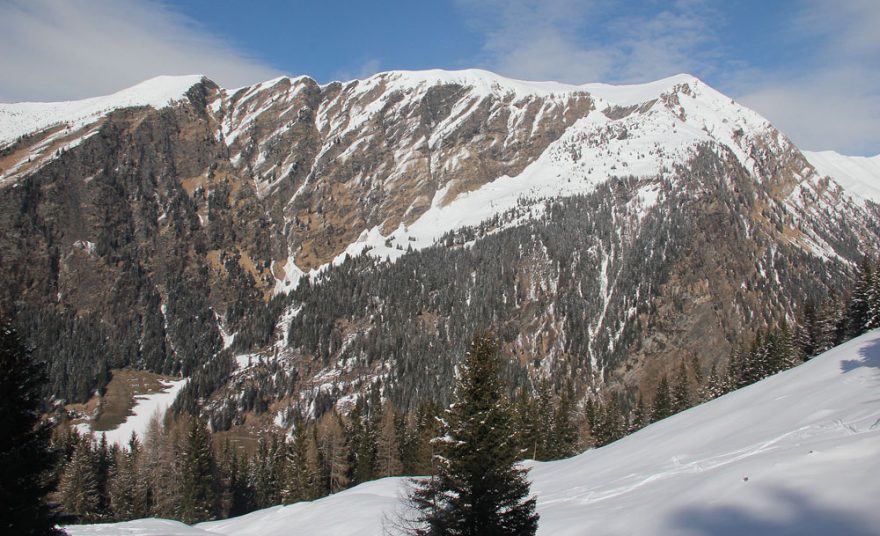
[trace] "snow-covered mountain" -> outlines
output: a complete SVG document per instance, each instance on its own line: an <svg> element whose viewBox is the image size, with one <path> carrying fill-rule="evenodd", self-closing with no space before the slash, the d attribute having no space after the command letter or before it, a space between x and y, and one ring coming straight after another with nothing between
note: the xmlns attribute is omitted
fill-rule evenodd
<svg viewBox="0 0 880 536"><path fill-rule="evenodd" d="M569 459L544 463L531 463L532 490L541 516L538 535L668 535L840 535L860 536L877 535L880 517L874 498L880 493L880 403L877 398L877 386L880 381L880 331L875 330L829 351L800 366L654 424L615 443ZM190 535L269 536L296 533L319 535L382 535L401 507L399 498L405 491L405 479L392 478L367 483L323 499L259 511L241 517L189 527L172 521L144 520L118 524L67 527L72 536L139 535Z"/></svg>
<svg viewBox="0 0 880 536"><path fill-rule="evenodd" d="M795 316L801 301L820 300L843 284L862 255L880 245L877 205L854 200L836 181L826 180L791 142L765 119L688 74L637 86L573 85L509 80L483 70L382 73L366 79L320 85L308 77L282 78L231 91L200 77L162 77L110 96L69 103L0 104L0 305L9 304L50 366L53 397L83 402L106 383L113 368L132 367L194 379L181 391L187 407L208 413L215 429L227 429L256 407L272 407L274 422L286 426L288 408L314 414L373 391L407 408L425 397L445 398L454 367L475 327L490 322L498 330L523 382L572 377L586 390L615 384L631 394L686 355L707 364L725 359L733 345L754 330Z"/></svg>
<svg viewBox="0 0 880 536"><path fill-rule="evenodd" d="M820 175L831 177L848 193L863 201L867 200L876 203L880 203L880 154L873 157L847 156L833 151L824 151L818 152L804 151L803 154Z"/></svg>

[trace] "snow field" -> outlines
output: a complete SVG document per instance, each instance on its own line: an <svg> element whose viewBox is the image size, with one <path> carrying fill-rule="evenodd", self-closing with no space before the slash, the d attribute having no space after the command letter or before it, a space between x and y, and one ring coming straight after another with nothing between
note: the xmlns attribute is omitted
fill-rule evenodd
<svg viewBox="0 0 880 536"><path fill-rule="evenodd" d="M543 463L527 462L540 516L539 535L804 535L825 536L834 534L863 536L880 534L880 513L875 500L880 491L880 332L875 330L823 354L802 365L652 425L613 444L564 460ZM370 482L315 501L275 507L231 519L199 524L194 527L153 519L116 524L67 527L72 536L147 535L195 535L278 536L292 534L325 535L383 535L400 506L406 478L389 478Z"/></svg>

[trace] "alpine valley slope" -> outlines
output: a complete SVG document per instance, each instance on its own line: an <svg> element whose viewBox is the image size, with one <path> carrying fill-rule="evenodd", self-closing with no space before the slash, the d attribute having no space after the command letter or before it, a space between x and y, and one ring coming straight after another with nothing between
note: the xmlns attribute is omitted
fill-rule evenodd
<svg viewBox="0 0 880 536"><path fill-rule="evenodd" d="M565 460L531 464L532 490L541 516L538 535L601 535L775 536L784 535L817 536L831 535L866 536L880 534L880 514L875 499L880 493L880 415L880 330L874 330L820 355L809 362L649 426L617 442ZM171 521L143 520L117 524L67 527L72 536L147 535L180 535L279 536L286 535L381 536L402 507L398 497L405 492L405 479L389 478L360 485L318 501L271 508L233 519L204 523L191 527Z"/></svg>
<svg viewBox="0 0 880 536"><path fill-rule="evenodd" d="M760 116L687 74L637 86L574 85L510 80L482 70L381 73L367 79L321 85L308 77L282 78L230 91L200 77L161 77L106 97L75 102L0 104L0 308L13 310L40 358L48 361L54 400L84 402L105 386L114 368L133 367L191 379L178 398L182 407L205 414L216 431L242 423L250 413L271 413L265 421L287 426L296 410L313 416L369 393L408 408L429 397L447 400L455 367L477 325L492 323L515 362L508 374L521 384L574 377L580 394L616 385L631 399L684 357L708 365L727 358L730 348L752 331L795 316L801 303L840 290L862 256L880 246L879 210L821 175L786 137Z"/></svg>

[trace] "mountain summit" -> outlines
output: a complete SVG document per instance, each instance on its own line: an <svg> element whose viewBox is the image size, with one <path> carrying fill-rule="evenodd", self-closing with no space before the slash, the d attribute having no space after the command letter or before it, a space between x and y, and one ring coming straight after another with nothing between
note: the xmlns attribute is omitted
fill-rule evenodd
<svg viewBox="0 0 880 536"><path fill-rule="evenodd" d="M801 302L833 296L864 254L878 247L878 205L844 177L827 177L768 121L688 74L634 86L514 81L482 70L381 73L366 79L320 85L308 77L281 78L229 91L202 77L161 77L106 97L66 103L0 104L0 304L17 311L25 334L41 342L42 358L49 362L54 398L82 403L107 384L114 369L130 367L191 378L177 403L208 415L217 431L238 425L255 410L285 427L296 410L314 416L369 394L409 408L428 396L446 400L462 346L478 326L492 325L513 362L509 375L522 383L573 378L582 393L614 388L631 397L684 357L706 365L722 362L743 334L795 317Z"/></svg>

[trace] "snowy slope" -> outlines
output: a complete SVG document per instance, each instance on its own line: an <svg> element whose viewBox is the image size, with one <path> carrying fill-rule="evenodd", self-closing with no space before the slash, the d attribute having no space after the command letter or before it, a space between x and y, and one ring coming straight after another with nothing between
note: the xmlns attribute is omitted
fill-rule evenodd
<svg viewBox="0 0 880 536"><path fill-rule="evenodd" d="M54 125L65 124L75 129L98 119L113 110L127 107L144 106L151 106L158 109L182 98L189 89L203 78L200 74L187 76L159 76L110 95L75 101L57 102L47 102L0 103L0 147L23 135L38 131Z"/></svg>
<svg viewBox="0 0 880 536"><path fill-rule="evenodd" d="M768 121L755 112L738 104L691 75L682 74L645 84L631 85L586 84L578 86L547 82L530 82L507 79L486 71L467 70L463 71L428 71L383 73L365 81L357 90L365 94L381 83L400 91L441 84L459 84L470 88L476 99L490 95L507 96L514 102L535 97L560 97L573 94L591 94L599 113L593 112L579 119L516 177L503 175L473 191L462 193L450 201L447 197L448 184L435 193L430 209L407 227L402 225L388 235L382 235L379 226L366 230L333 261L338 264L348 255L356 255L368 248L372 255L393 260L401 256L407 247L418 249L429 246L447 232L467 226L472 226L517 207L525 200L529 205L540 199L564 197L588 193L613 176L653 177L688 161L698 144L709 143L727 147L757 180L763 179L759 164L751 157L753 143L771 139L780 152L793 147ZM644 107L618 118L603 113L616 107L638 106ZM657 201L653 189L640 193L645 208ZM378 102L366 116L383 108ZM404 107L407 101L403 99L393 105ZM354 123L360 124L368 120L361 116ZM345 132L334 132L330 136L343 136ZM388 95L398 94L386 88ZM444 164L454 167L457 161Z"/></svg>
<svg viewBox="0 0 880 536"><path fill-rule="evenodd" d="M666 535L671 534L694 535L863 535L880 534L880 511L875 507L880 486L880 330L875 330L813 359L806 364L650 426L614 444L566 460L533 464L531 475L541 517L539 535ZM317 501L267 509L234 519L200 524L193 528L151 519L116 525L68 527L72 536L189 534L258 535L383 535L383 519L394 517L404 479L386 479L368 483Z"/></svg>
<svg viewBox="0 0 880 536"><path fill-rule="evenodd" d="M157 393L136 396L135 403L130 414L122 424L112 430L102 432L94 431L97 436L104 434L108 443L126 446L131 438L132 433L136 433L139 439L143 441L151 419L155 414L161 418L173 403L181 389L188 383L188 379L162 382L166 387Z"/></svg>
<svg viewBox="0 0 880 536"><path fill-rule="evenodd" d="M804 157L816 168L817 172L824 176L830 176L848 192L861 200L870 200L876 203L880 203L880 155L869 157L851 156L843 155L834 151L823 151L819 152L803 151Z"/></svg>

